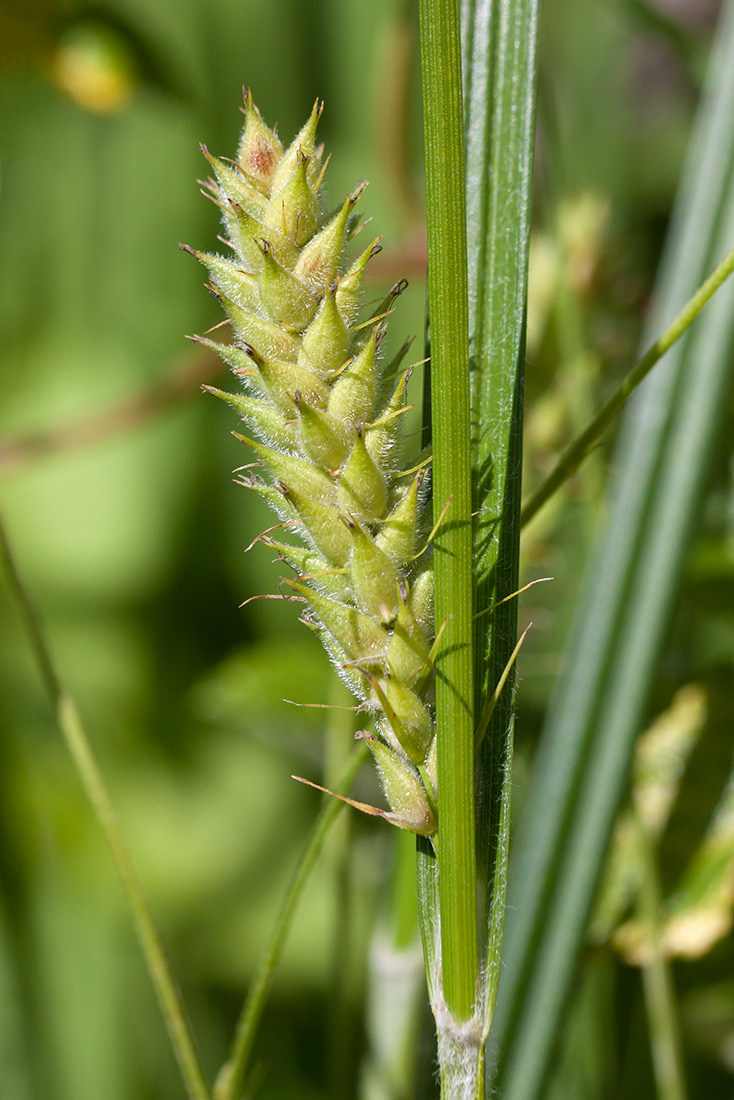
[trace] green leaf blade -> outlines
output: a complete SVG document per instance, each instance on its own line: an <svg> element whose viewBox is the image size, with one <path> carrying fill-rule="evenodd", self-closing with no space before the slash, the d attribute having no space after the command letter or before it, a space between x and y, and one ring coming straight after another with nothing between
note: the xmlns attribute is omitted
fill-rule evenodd
<svg viewBox="0 0 734 1100"><path fill-rule="evenodd" d="M728 285L669 355L667 363L644 384L625 415L618 450L621 459L613 488L609 525L601 532L578 604L573 644L538 754L518 839L511 884L511 902L516 918L507 945L494 1039L502 1066L501 1087L506 1100L529 1100L539 1096L585 930L586 921L611 825L623 787L634 738L644 722L649 688L669 620L686 546L694 524L731 367L728 354L734 334L734 295ZM644 345L669 323L733 240L734 147L730 122L734 108L734 73L728 60L734 47L734 3L726 7L707 93L704 97Z"/></svg>
<svg viewBox="0 0 734 1100"><path fill-rule="evenodd" d="M437 767L440 803L439 838L439 880L443 984L446 1003L457 1020L468 1020L474 1008L478 965L475 898L476 884L473 791L474 787L472 619L472 568L468 321L464 150L458 0L422 0L420 10L427 182L428 279L431 316L431 376L433 419L434 497L438 510L451 500L449 511L435 539L436 617L437 629L446 624L437 664Z"/></svg>
<svg viewBox="0 0 734 1100"><path fill-rule="evenodd" d="M538 3L534 0L505 0L498 4L467 2L464 6L465 79L468 95L466 118L470 328L472 379L472 455L474 491L477 612L503 599L518 587L524 338L535 112ZM498 976L504 916L507 856L509 849L509 808L512 762L514 676L513 672L494 710L481 755L479 785L481 801L478 825L478 853L489 976L487 1015L491 1016ZM475 621L475 706L479 712L511 657L516 638L517 606L513 600Z"/></svg>

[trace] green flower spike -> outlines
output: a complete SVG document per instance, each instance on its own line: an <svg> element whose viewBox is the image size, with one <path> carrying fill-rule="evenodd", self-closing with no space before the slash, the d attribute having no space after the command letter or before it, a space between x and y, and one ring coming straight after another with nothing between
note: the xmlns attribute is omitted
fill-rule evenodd
<svg viewBox="0 0 734 1100"><path fill-rule="evenodd" d="M392 814L393 822L403 828L421 835L431 835L435 830L435 816L425 789L416 770L375 737L367 732L363 732L356 737L365 741L375 761Z"/></svg>
<svg viewBox="0 0 734 1100"><path fill-rule="evenodd" d="M303 448L315 464L326 470L337 471L344 461L349 452L350 441L349 434L342 423L330 414L309 403L300 390L295 390L294 399L299 415L300 440Z"/></svg>
<svg viewBox="0 0 734 1100"><path fill-rule="evenodd" d="M246 120L239 144L237 161L245 176L253 183L267 193L277 167L283 155L283 148L275 132L267 127L253 103L251 93L248 89L245 93L245 105L243 109Z"/></svg>
<svg viewBox="0 0 734 1100"><path fill-rule="evenodd" d="M323 503L318 499L308 497L288 485L281 483L283 494L293 507L303 523L307 538L330 566L341 568L347 565L351 551L351 538L343 523L339 522L340 517L338 512L333 506Z"/></svg>
<svg viewBox="0 0 734 1100"><path fill-rule="evenodd" d="M406 587L401 585L399 592L400 605L397 619L391 636L387 657L392 674L402 684L412 688L425 673L429 665L431 647L427 634L416 618L410 606Z"/></svg>
<svg viewBox="0 0 734 1100"><path fill-rule="evenodd" d="M213 176L203 187L221 211L228 256L185 248L209 270L210 288L228 315L232 343L216 343L204 337L193 338L217 352L244 386L244 394L205 388L234 407L248 427L238 438L249 447L267 480L245 466L236 480L269 501L289 542L274 540L267 531L259 537L296 576L285 581L294 599L303 602L302 621L319 635L340 676L374 718L378 733L360 733L372 754L390 810L382 810L348 800L353 806L415 833L430 836L435 831L437 808L434 793L435 732L432 711L434 638L430 549L417 550L430 523L424 514L427 458L415 455L401 465L402 434L410 371L401 368L409 342L387 363L382 356L388 321L405 282L396 283L377 306L364 311L362 298L369 262L381 248L377 237L355 258L346 255L356 221L354 209L367 185L360 183L331 214L325 211L321 186L324 168L316 134L322 108L318 101L296 139L285 150L276 132L265 124L247 91L244 106L245 123L235 161L216 157L201 147Z"/></svg>
<svg viewBox="0 0 734 1100"><path fill-rule="evenodd" d="M377 391L377 359L379 346L387 329L383 326L375 326L370 336L353 360L347 364L334 383L330 391L327 408L331 415L354 426L370 418L375 404Z"/></svg>
<svg viewBox="0 0 734 1100"><path fill-rule="evenodd" d="M311 238L318 225L318 200L309 183L307 167L309 158L299 152L292 174L281 190L277 191L277 199L269 204L263 220L266 227L275 229L285 237L293 241L296 247L301 247Z"/></svg>
<svg viewBox="0 0 734 1100"><path fill-rule="evenodd" d="M353 515L362 522L376 523L384 516L387 506L388 494L385 479L366 447L363 426L359 425L355 430L351 455L344 469L340 480L338 498L340 507L346 512Z"/></svg>
<svg viewBox="0 0 734 1100"><path fill-rule="evenodd" d="M280 323L299 332L306 328L313 319L317 306L317 298L308 287L279 263L274 254L272 246L269 241L263 239L260 243L264 259L259 284L259 296L263 306L273 321Z"/></svg>

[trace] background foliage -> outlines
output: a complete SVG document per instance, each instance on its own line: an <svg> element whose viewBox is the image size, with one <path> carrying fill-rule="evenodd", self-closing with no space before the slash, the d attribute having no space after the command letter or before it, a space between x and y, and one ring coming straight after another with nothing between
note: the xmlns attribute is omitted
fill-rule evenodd
<svg viewBox="0 0 734 1100"><path fill-rule="evenodd" d="M204 172L198 141L225 155L235 148L243 80L287 139L318 95L327 101L321 135L334 153L327 184L334 203L361 177L371 180L364 202L385 242L379 273L385 285L404 273L412 280L391 326L396 340L422 330L424 245L420 225L420 118L415 54L418 17L411 4L382 0L367 5L289 0L144 5L130 0L88 5L30 1L0 6L0 269L3 363L0 379L0 463L5 511L24 571L41 607L67 684L81 705L184 989L209 1072L224 1059L234 1015L318 802L288 778L292 771L318 776L323 749L321 713L287 707L280 697L322 702L334 690L320 650L288 606L270 601L236 605L276 583L265 550L241 553L269 519L227 476L243 459L227 410L197 394L196 379L216 381L218 369L182 339L220 320L197 266L176 244L213 247L217 218L194 184ZM528 333L527 483L531 486L633 360L699 91L717 5L696 0L559 0L542 13L537 176ZM174 1097L181 1091L112 867L54 727L6 588L1 586L0 701L0 1061L8 1100ZM382 827L350 818L323 857L302 906L260 1037L262 1096L352 1095L363 1045L364 956L392 860L392 839ZM668 895L701 839L731 769L734 627L734 511L729 447L719 451L674 612L650 717L668 707L680 687L695 682L707 696L704 726L662 843L662 886ZM516 804L559 667L578 579L600 511L608 451L597 451L571 489L530 528L523 553L524 579L551 574L555 581L530 590L520 615L536 624L521 657ZM548 1095L648 1097L653 1092L639 971L596 936ZM731 941L723 939L699 960L675 964L692 1096L729 1097L734 1089L734 975ZM191 399L131 409L127 400L183 370ZM128 410L118 432L101 415L110 408ZM62 451L40 433L66 425ZM81 424L92 424L102 437L85 445ZM729 397L725 440L732 440L734 410Z"/></svg>

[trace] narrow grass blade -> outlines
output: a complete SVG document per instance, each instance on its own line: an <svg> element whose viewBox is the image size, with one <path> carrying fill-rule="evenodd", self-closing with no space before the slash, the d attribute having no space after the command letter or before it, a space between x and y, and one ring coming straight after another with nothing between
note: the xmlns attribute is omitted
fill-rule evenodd
<svg viewBox="0 0 734 1100"><path fill-rule="evenodd" d="M639 916L646 928L650 947L649 956L642 965L646 1008L651 1050L659 1100L687 1100L687 1091L670 960L663 953L661 941L661 906L662 900L654 841L639 814L635 812L633 817L638 847L644 868L638 900Z"/></svg>
<svg viewBox="0 0 734 1100"><path fill-rule="evenodd" d="M493 1047L502 1067L500 1085L505 1100L529 1100L538 1096L549 1063L611 825L621 792L635 736L644 721L648 691L667 623L686 546L703 494L704 480L732 365L729 352L734 331L734 292L729 285L721 290L701 319L670 351L667 362L640 389L624 417L609 520L599 537L579 602L568 660L538 752L513 859L510 902L515 917L506 944ZM734 236L734 145L731 121L734 111L734 2L727 2L647 332L662 332L698 286L716 255L731 247Z"/></svg>
<svg viewBox="0 0 734 1100"><path fill-rule="evenodd" d="M0 893L0 1064L3 1068L3 1089L9 1100L31 1100L34 1091L32 1083L31 1056L27 1041L31 1031L21 991L18 952L12 935L5 897Z"/></svg>
<svg viewBox="0 0 734 1100"><path fill-rule="evenodd" d="M64 690L59 678L38 616L18 570L3 523L0 518L0 551L12 589L19 603L44 683L55 711L58 723L87 795L113 854L131 908L133 920L149 973L190 1100L209 1100L209 1093L186 1020L184 1009L168 966L162 943L116 817L107 788L74 703Z"/></svg>
<svg viewBox="0 0 734 1100"><path fill-rule="evenodd" d="M334 798L327 798L315 822L278 916L272 927L270 938L259 964L238 1022L230 1056L220 1072L214 1089L214 1100L236 1100L241 1094L254 1039L293 918L299 900L323 845L325 839L344 807L344 803ZM368 757L367 747L361 746L354 751L338 785L340 791L348 790Z"/></svg>
<svg viewBox="0 0 734 1100"><path fill-rule="evenodd" d="M438 874L438 863L431 843L427 838L417 837L417 875L419 914L419 924L423 949L429 998L431 1005L436 1008L441 991L439 977L441 965L440 943L436 934L438 930L437 920L439 913Z"/></svg>
<svg viewBox="0 0 734 1100"><path fill-rule="evenodd" d="M538 3L534 0L465 0L463 11L464 57L465 61L470 339L472 382L472 453L477 585L475 632L475 709L478 714L510 661L516 638L517 602L499 602L518 587L519 528L525 311L534 135ZM512 755L514 676L512 672L490 720L481 755L478 860L483 912L480 928L489 953L488 1015L494 1002L503 929ZM493 604L499 604L488 616L480 613Z"/></svg>
<svg viewBox="0 0 734 1100"><path fill-rule="evenodd" d="M449 499L450 509L435 539L435 613L438 626L446 624L437 661L436 713L437 719L437 770L440 793L439 857L440 927L444 994L448 1008L458 1021L467 1020L473 1012L478 974L474 810L471 476L470 457L469 371L465 182L459 0L420 0L420 14L427 185L428 282L431 317L431 360L433 468L433 497L437 514Z"/></svg>
<svg viewBox="0 0 734 1100"><path fill-rule="evenodd" d="M609 425L624 406L630 396L664 355L684 334L706 304L734 271L734 250L731 250L696 292L669 327L654 343L627 376L587 427L566 449L551 473L522 508L520 524L525 525L575 472Z"/></svg>

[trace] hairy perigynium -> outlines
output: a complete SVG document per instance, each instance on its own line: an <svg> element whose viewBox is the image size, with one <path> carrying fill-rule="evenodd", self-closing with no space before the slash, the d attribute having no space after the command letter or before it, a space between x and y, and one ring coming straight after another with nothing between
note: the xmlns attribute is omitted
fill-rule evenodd
<svg viewBox="0 0 734 1100"><path fill-rule="evenodd" d="M418 834L431 835L436 827L435 728L431 702L433 689L433 573L424 543L428 460L424 455L401 469L401 438L410 369L402 369L407 343L390 362L381 353L390 311L405 283L395 285L385 300L360 320L365 269L380 247L376 237L351 264L345 258L348 243L358 229L353 209L366 186L360 183L334 214L323 213L321 187L325 165L315 137L322 106L316 103L310 117L288 149L262 120L249 92L245 94L245 121L235 161L216 158L201 147L213 173L204 191L220 207L231 257L188 250L209 269L210 287L228 314L233 339L231 345L195 338L218 352L243 384L244 392L232 394L205 387L234 406L257 439L241 436L271 480L247 473L240 482L264 497L300 545L261 536L297 575L283 580L291 596L305 603L302 621L318 633L337 670L375 722L377 735L361 734L372 753L390 810L381 814L392 823Z"/></svg>

